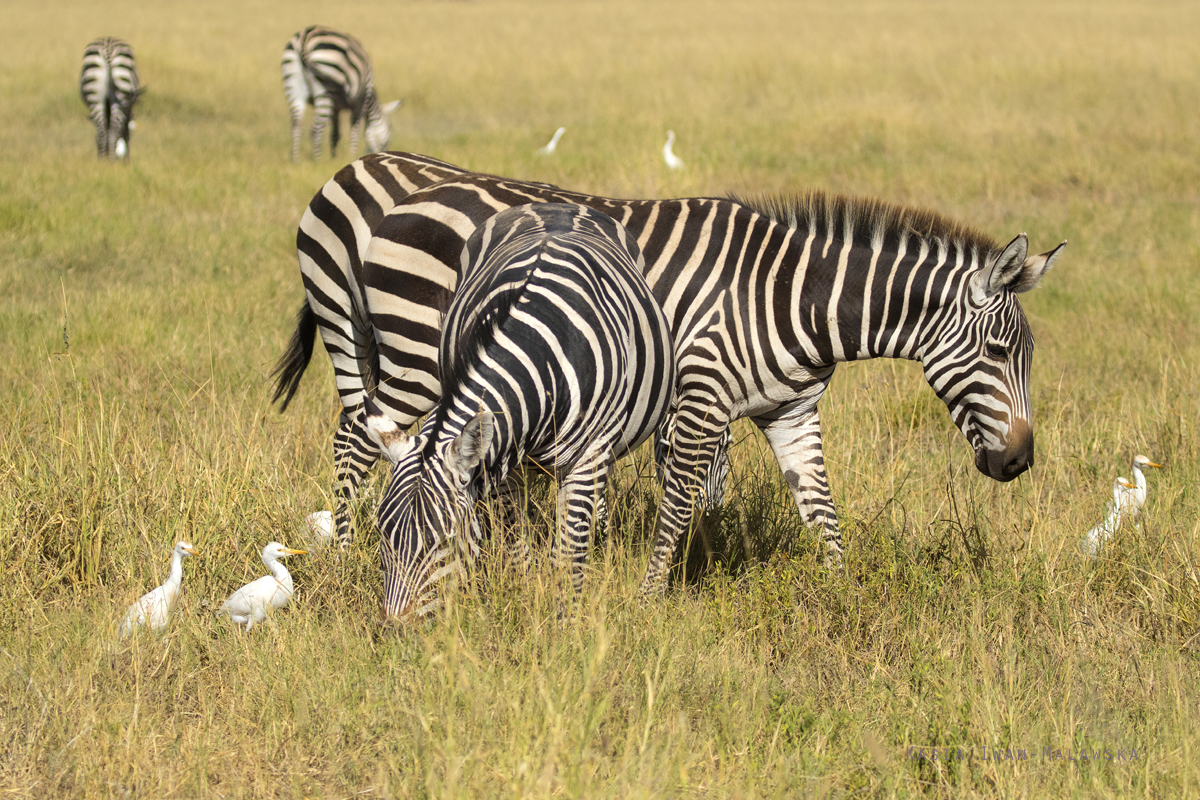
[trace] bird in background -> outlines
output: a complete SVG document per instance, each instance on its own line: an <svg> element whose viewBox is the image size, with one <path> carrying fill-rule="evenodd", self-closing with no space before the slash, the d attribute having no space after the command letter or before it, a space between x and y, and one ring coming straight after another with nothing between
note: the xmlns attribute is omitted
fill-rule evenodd
<svg viewBox="0 0 1200 800"><path fill-rule="evenodd" d="M1108 506L1105 520L1088 531L1084 551L1089 558L1095 558L1109 538L1119 529L1122 518L1124 496L1137 487L1122 477L1116 477L1113 486L1113 497Z"/></svg>
<svg viewBox="0 0 1200 800"><path fill-rule="evenodd" d="M184 558L197 555L195 548L187 541L180 541L174 546L170 567L169 576L163 584L147 593L129 607L119 627L118 634L120 638L125 638L141 627L146 626L156 632L165 628L179 597L182 581L182 562Z"/></svg>
<svg viewBox="0 0 1200 800"><path fill-rule="evenodd" d="M334 537L334 528L332 511L322 510L308 514L305 518L305 529L307 533L307 538L313 543L319 545L331 543Z"/></svg>
<svg viewBox="0 0 1200 800"><path fill-rule="evenodd" d="M667 140L663 147L662 153L664 161L669 169L674 170L680 169L684 166L684 162L673 151L673 146L675 139L675 134L673 130L667 130Z"/></svg>
<svg viewBox="0 0 1200 800"><path fill-rule="evenodd" d="M1142 454L1137 454L1134 458L1131 466L1133 478L1131 487L1122 494L1121 500L1123 513L1133 514L1135 518L1139 516L1147 501L1147 481L1142 469L1147 467L1161 469L1162 465L1151 461L1148 457Z"/></svg>
<svg viewBox="0 0 1200 800"><path fill-rule="evenodd" d="M269 611L285 607L293 595L293 583L290 573L279 560L291 555L305 554L307 551L290 549L277 542L271 542L263 549L261 557L270 574L249 583L237 590L219 609L218 615L225 614L236 624L245 624L247 633L256 623L263 621Z"/></svg>
<svg viewBox="0 0 1200 800"><path fill-rule="evenodd" d="M566 131L566 127L559 127L555 132L551 140L544 146L536 151L539 155L550 155L554 153L561 138Z"/></svg>

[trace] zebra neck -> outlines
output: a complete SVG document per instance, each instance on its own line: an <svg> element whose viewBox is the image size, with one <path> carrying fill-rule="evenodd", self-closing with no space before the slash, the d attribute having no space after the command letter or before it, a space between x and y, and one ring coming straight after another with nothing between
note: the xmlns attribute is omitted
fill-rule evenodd
<svg viewBox="0 0 1200 800"><path fill-rule="evenodd" d="M886 249L881 241L854 241L852 237L821 237L812 229L794 231L793 247L800 248L798 275L791 288L792 306L800 311L793 319L797 339L809 359L825 367L840 362L886 357L921 360L924 352L948 317L964 286L964 278L975 259L944 242L932 242L914 235L891 241Z"/></svg>

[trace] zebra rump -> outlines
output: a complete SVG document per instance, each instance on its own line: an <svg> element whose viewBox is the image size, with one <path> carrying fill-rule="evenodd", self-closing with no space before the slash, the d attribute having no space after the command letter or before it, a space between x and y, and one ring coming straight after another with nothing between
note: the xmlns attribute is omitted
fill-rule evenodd
<svg viewBox="0 0 1200 800"><path fill-rule="evenodd" d="M129 44L115 37L102 37L89 43L85 49L79 84L81 98L89 111L89 117L96 128L97 157L128 158L130 131L134 106L144 90L140 85L132 49Z"/></svg>
<svg viewBox="0 0 1200 800"><path fill-rule="evenodd" d="M463 280L447 314L439 348L439 363L446 391L415 435L407 438L396 423L367 400L367 433L393 465L393 477L378 511L384 581L384 611L390 617L423 617L441 606L439 587L446 577L463 575L479 555L481 534L474 501L489 487L504 484L528 461L558 478L558 533L553 545L555 562L570 568L575 590L581 590L592 528L612 463L655 433L672 401L675 376L674 348L667 322L642 275L643 261L636 242L615 219L586 207L563 204L538 204L507 209L480 225L466 242L461 259Z"/></svg>
<svg viewBox="0 0 1200 800"><path fill-rule="evenodd" d="M298 161L302 119L306 105L313 105L315 114L311 133L314 158L320 158L325 126L330 125L330 157L334 156L340 136L338 114L345 109L351 112L351 152L357 149L360 126L365 128L367 151L373 153L387 149L391 132L387 114L399 106L401 100L381 105L376 95L371 64L364 48L355 37L320 26L311 26L293 35L284 49L281 64L284 89L290 109L292 141L292 161Z"/></svg>

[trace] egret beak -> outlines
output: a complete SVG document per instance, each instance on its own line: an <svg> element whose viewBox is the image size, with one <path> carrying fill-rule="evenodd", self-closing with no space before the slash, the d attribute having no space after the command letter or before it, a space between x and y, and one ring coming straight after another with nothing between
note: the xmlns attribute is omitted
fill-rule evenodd
<svg viewBox="0 0 1200 800"><path fill-rule="evenodd" d="M185 548L185 552L187 552L191 556L198 556L198 551L194 548Z"/></svg>
<svg viewBox="0 0 1200 800"><path fill-rule="evenodd" d="M302 550L298 550L287 548L285 548L285 552L290 555L303 554L307 554L307 551Z"/></svg>
<svg viewBox="0 0 1200 800"><path fill-rule="evenodd" d="M1147 462L1146 466L1157 468L1163 468L1163 465L1157 463L1151 462Z"/></svg>

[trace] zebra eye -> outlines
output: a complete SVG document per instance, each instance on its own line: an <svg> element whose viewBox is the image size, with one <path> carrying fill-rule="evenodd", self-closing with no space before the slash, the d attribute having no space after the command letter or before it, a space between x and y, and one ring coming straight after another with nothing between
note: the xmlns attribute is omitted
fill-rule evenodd
<svg viewBox="0 0 1200 800"><path fill-rule="evenodd" d="M1007 359L1009 352L1007 347L999 343L991 342L986 345L986 352L988 356L994 359L1001 360Z"/></svg>

